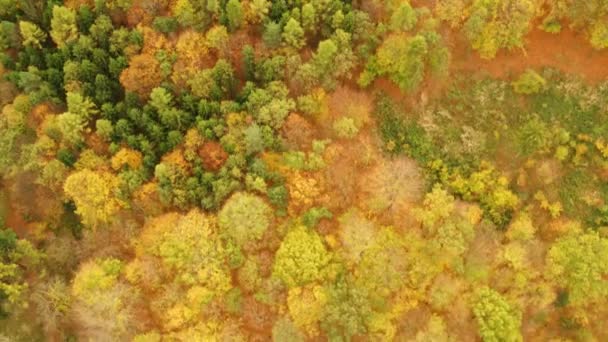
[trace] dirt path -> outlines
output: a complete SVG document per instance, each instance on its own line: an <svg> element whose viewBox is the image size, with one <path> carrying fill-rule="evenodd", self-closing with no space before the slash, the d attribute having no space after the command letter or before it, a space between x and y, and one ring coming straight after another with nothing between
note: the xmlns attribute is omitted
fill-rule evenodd
<svg viewBox="0 0 608 342"><path fill-rule="evenodd" d="M534 28L526 37L525 50L516 50L510 51L500 50L494 59L486 60L480 58L478 53L470 48L469 43L460 31L448 30L442 33L451 53L450 75L443 79L427 78L418 90L412 93L404 93L392 82L385 77L378 78L374 82L372 89L383 92L399 103L412 105L441 95L445 88L449 86L451 77L460 74L465 74L473 76L487 76L500 79L513 79L529 68L537 70L547 67L551 67L567 74L580 76L586 81L592 84L608 80L608 50L600 51L593 49L584 35L565 28L558 34L550 34Z"/></svg>
<svg viewBox="0 0 608 342"><path fill-rule="evenodd" d="M460 32L448 31L444 36L450 47L452 55L451 74L462 72L471 73L486 73L495 78L509 78L519 74L529 68L536 69L547 67L551 67L566 73L579 75L589 82L596 83L608 79L608 51L599 51L592 48L584 34L565 28L558 34L550 34L537 29L532 30L525 38L525 50L518 50L508 51L501 49L493 60L484 60L479 57L478 53L472 50Z"/></svg>

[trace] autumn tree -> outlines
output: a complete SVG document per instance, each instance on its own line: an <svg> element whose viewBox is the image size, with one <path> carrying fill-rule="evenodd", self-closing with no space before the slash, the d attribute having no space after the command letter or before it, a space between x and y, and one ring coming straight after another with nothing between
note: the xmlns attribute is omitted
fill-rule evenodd
<svg viewBox="0 0 608 342"><path fill-rule="evenodd" d="M134 304L136 300L136 293L127 285L120 278L124 265L122 261L114 258L101 258L88 261L82 264L75 275L71 288L71 292L75 300L72 309L77 321L86 328L81 331L82 337L98 339L120 339L131 335L138 324L134 322Z"/></svg>
<svg viewBox="0 0 608 342"><path fill-rule="evenodd" d="M239 0L229 0L226 5L226 15L228 24L228 28L232 31L237 30L241 26L243 19L243 11L241 3Z"/></svg>
<svg viewBox="0 0 608 342"><path fill-rule="evenodd" d="M75 202L77 208L76 211L81 217L84 224L90 227L96 227L103 223L107 223L113 220L115 215L121 207L121 203L116 197L115 190L116 192L119 180L115 176L109 173L101 172L96 172L85 169L73 173L65 180L64 190L67 196Z"/></svg>
<svg viewBox="0 0 608 342"><path fill-rule="evenodd" d="M387 37L377 51L376 56L367 63L365 72L360 76L359 84L363 86L369 85L376 76L386 75L404 91L411 91L416 89L424 79L427 70L435 74L440 74L445 70L449 62L449 52L446 47L442 44L440 36L434 32L424 32L412 37L402 33L395 33Z"/></svg>
<svg viewBox="0 0 608 342"><path fill-rule="evenodd" d="M473 49L477 50L482 58L487 59L493 59L500 48L504 48L511 50L515 48L519 48L523 49L523 37L527 34L531 27L531 22L536 13L536 3L532 0L506 0L508 1L494 0L489 1L481 0L475 0L469 9L470 14L464 25L464 31L467 38L470 42Z"/></svg>
<svg viewBox="0 0 608 342"><path fill-rule="evenodd" d="M148 54L142 54L133 57L129 63L129 67L123 70L120 76L120 82L127 91L133 92L144 98L148 97L148 96L153 89L159 85L163 78L159 62L157 61L155 57Z"/></svg>
<svg viewBox="0 0 608 342"><path fill-rule="evenodd" d="M161 323L161 331L186 331L204 317L205 308L214 300L222 298L231 288L231 277L226 262L227 252L218 235L215 218L195 209L183 215L173 212L149 220L136 242L136 258L126 268L126 277L133 284L143 290L155 293L147 300L151 310Z"/></svg>
<svg viewBox="0 0 608 342"><path fill-rule="evenodd" d="M325 276L325 269L330 261L331 257L319 235L303 226L299 226L292 229L284 238L275 256L275 262L273 268L273 275L282 281L289 287L300 286L323 279Z"/></svg>
<svg viewBox="0 0 608 342"><path fill-rule="evenodd" d="M47 34L39 27L35 24L27 21L19 21L19 28L23 41L24 46L30 46L38 48L42 48L41 44L46 40Z"/></svg>
<svg viewBox="0 0 608 342"><path fill-rule="evenodd" d="M271 223L271 208L258 196L243 192L239 192L232 195L226 202L218 214L218 222L220 227L226 235L230 237L240 245L242 245L249 241L259 240Z"/></svg>
<svg viewBox="0 0 608 342"><path fill-rule="evenodd" d="M74 10L61 6L54 5L52 12L51 28L50 35L51 37L58 47L62 47L66 44L75 41L78 37L79 32L76 23L76 14Z"/></svg>
<svg viewBox="0 0 608 342"><path fill-rule="evenodd" d="M299 22L295 18L290 18L286 24L283 30L282 36L284 41L287 45L292 47L298 49L302 48L305 44L304 30L302 28Z"/></svg>
<svg viewBox="0 0 608 342"><path fill-rule="evenodd" d="M473 312L479 326L479 334L484 341L492 342L505 341L522 341L521 326L522 315L520 311L509 303L502 295L490 288L486 287L482 287L475 292L473 303Z"/></svg>
<svg viewBox="0 0 608 342"><path fill-rule="evenodd" d="M28 269L32 270L35 265L39 263L42 256L27 240L19 239L15 233L9 228L4 227L4 223L0 221L0 318L4 319L8 318L12 311L23 308L26 303L24 296L29 286L25 280Z"/></svg>
<svg viewBox="0 0 608 342"><path fill-rule="evenodd" d="M547 258L548 269L550 277L558 284L565 287L568 292L569 302L574 305L583 305L600 301L608 296L608 281L606 277L608 273L608 239L601 237L595 233L586 233L565 236L556 241L549 251Z"/></svg>

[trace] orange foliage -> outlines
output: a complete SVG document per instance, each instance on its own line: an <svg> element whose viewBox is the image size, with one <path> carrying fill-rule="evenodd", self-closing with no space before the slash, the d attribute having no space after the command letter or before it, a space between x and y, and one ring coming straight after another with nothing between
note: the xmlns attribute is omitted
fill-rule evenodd
<svg viewBox="0 0 608 342"><path fill-rule="evenodd" d="M157 87L163 79L159 63L154 56L147 54L141 54L135 56L130 60L129 67L122 72L120 76L120 83L122 84L126 91L133 92L144 98L148 97L153 88Z"/></svg>
<svg viewBox="0 0 608 342"><path fill-rule="evenodd" d="M35 106L31 111L28 117L28 125L31 127L39 127L45 119L49 114L56 114L51 104L45 102Z"/></svg>
<svg viewBox="0 0 608 342"><path fill-rule="evenodd" d="M147 54L154 55L158 49L165 49L170 50L172 47L172 45L167 39L164 35L149 27L141 25L139 25L138 29L142 34L144 39L144 43L142 49L142 53Z"/></svg>
<svg viewBox="0 0 608 342"><path fill-rule="evenodd" d="M199 150L199 155L203 161L203 165L207 170L212 171L218 171L222 166L228 157L228 155L221 145L217 142L213 141L208 141L210 142L205 142Z"/></svg>
<svg viewBox="0 0 608 342"><path fill-rule="evenodd" d="M270 306L261 303L250 297L249 297L244 300L243 307L243 317L245 326L249 329L261 333L269 334L272 329L273 322L276 318L275 315Z"/></svg>
<svg viewBox="0 0 608 342"><path fill-rule="evenodd" d="M136 169L140 167L142 163L142 154L138 151L126 148L122 148L121 150L112 157L111 164L112 168L117 171L123 167L128 165L132 169Z"/></svg>
<svg viewBox="0 0 608 342"><path fill-rule="evenodd" d="M310 146L312 140L316 137L314 127L305 119L300 115L296 113L291 113L287 118L281 130L289 146L294 149L303 150Z"/></svg>
<svg viewBox="0 0 608 342"><path fill-rule="evenodd" d="M177 148L162 157L162 163L171 164L179 166L182 170L187 170L191 167L187 161L184 156L183 150L181 148Z"/></svg>

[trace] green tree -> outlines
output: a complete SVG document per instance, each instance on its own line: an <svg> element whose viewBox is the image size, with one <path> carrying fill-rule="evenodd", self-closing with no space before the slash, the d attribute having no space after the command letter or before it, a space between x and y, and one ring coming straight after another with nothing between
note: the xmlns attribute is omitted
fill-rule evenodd
<svg viewBox="0 0 608 342"><path fill-rule="evenodd" d="M220 227L226 235L230 237L240 245L242 245L253 240L259 240L270 225L272 216L272 212L270 206L259 197L252 194L241 192L237 192L228 199L218 214L218 222Z"/></svg>
<svg viewBox="0 0 608 342"><path fill-rule="evenodd" d="M27 21L19 21L19 29L22 37L23 45L27 46L31 46L37 48L42 48L41 44L46 40L47 34L39 27L35 24Z"/></svg>
<svg viewBox="0 0 608 342"><path fill-rule="evenodd" d="M267 46L271 48L275 48L279 46L281 42L282 36L282 27L278 22L270 21L264 25L264 31L262 37L264 42Z"/></svg>
<svg viewBox="0 0 608 342"><path fill-rule="evenodd" d="M78 37L79 32L76 23L76 15L75 11L66 7L55 5L52 10L51 29L50 33L51 37L58 47L62 47L66 44L75 41Z"/></svg>
<svg viewBox="0 0 608 342"><path fill-rule="evenodd" d="M473 300L473 312L479 326L479 333L484 342L491 342L510 341L514 342L523 341L521 333L521 322L522 316L521 312L510 304L496 291L488 287L482 287L475 292Z"/></svg>
<svg viewBox="0 0 608 342"><path fill-rule="evenodd" d="M608 256L608 239L601 237L596 233L585 233L583 234L565 236L556 241L549 251L547 258L548 271L551 278L558 284L565 287L568 291L569 302L574 305L584 305L601 301L608 296Z"/></svg>
<svg viewBox="0 0 608 342"><path fill-rule="evenodd" d="M470 42L473 49L477 50L482 58L487 59L493 59L500 48L506 48L510 50L517 48L523 48L523 37L527 34L531 27L531 20L535 17L537 6L534 0L475 0L469 9L470 16L466 21L464 25L464 31L467 38Z"/></svg>
<svg viewBox="0 0 608 342"><path fill-rule="evenodd" d="M275 260L273 268L273 275L284 282L283 283L289 287L302 286L309 283L322 280L325 276L326 269L331 259L331 255L326 249L320 236L316 233L302 226L298 226L290 230L283 240L278 250L275 255Z"/></svg>
<svg viewBox="0 0 608 342"><path fill-rule="evenodd" d="M3 222L0 222L0 319L4 319L8 317L12 311L20 307L23 307L25 298L24 295L28 287L26 280L27 271L38 263L42 255L34 249L32 245L27 240L19 239L11 229L4 227Z"/></svg>
<svg viewBox="0 0 608 342"><path fill-rule="evenodd" d="M226 14L228 23L228 27L231 31L235 31L241 26L243 19L243 12L241 2L238 0L229 0L226 5Z"/></svg>
<svg viewBox="0 0 608 342"><path fill-rule="evenodd" d="M391 30L396 31L408 31L412 29L416 25L417 21L417 13L408 2L402 2L395 10L392 14L390 20L390 26Z"/></svg>
<svg viewBox="0 0 608 342"><path fill-rule="evenodd" d="M314 7L312 3L307 3L302 6L301 17L302 15L302 25L304 29L307 33L314 33L316 30L316 26L317 22L316 17L316 12Z"/></svg>
<svg viewBox="0 0 608 342"><path fill-rule="evenodd" d="M536 93L540 91L545 87L546 83L545 79L533 70L528 70L521 74L519 78L511 83L512 87L513 87L515 92L519 94L524 94L528 95Z"/></svg>
<svg viewBox="0 0 608 342"><path fill-rule="evenodd" d="M302 48L305 44L304 30L302 28L299 22L295 18L290 18L284 28L282 35L283 40L287 45L292 47L298 49Z"/></svg>

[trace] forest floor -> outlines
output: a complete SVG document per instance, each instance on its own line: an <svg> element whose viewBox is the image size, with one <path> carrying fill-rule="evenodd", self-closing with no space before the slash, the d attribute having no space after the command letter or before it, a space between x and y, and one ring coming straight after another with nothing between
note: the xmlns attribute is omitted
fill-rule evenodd
<svg viewBox="0 0 608 342"><path fill-rule="evenodd" d="M503 49L498 52L495 58L490 60L482 59L476 51L472 50L462 32L454 30L447 30L442 33L450 50L451 58L449 73L452 76L462 74L473 76L484 76L505 80L514 78L529 69L539 69L549 67L571 75L579 75L586 83L594 84L608 78L608 53L593 49L582 32L576 32L565 26L560 33L553 34L534 28L525 38L525 48L508 51ZM426 100L425 98L438 96L450 85L449 81L433 79L427 79L417 94L420 98L412 97L408 94L403 93L396 85L384 77L375 81L373 88L384 92L398 102Z"/></svg>

